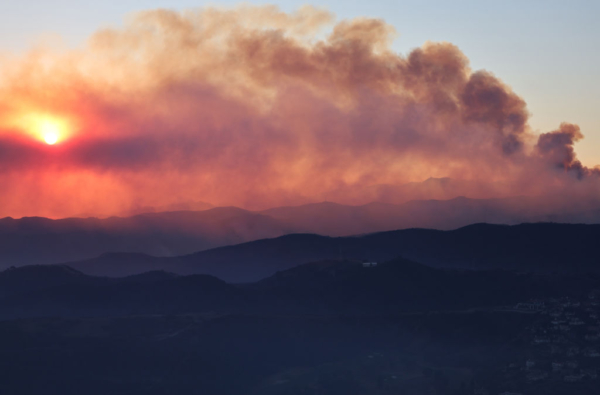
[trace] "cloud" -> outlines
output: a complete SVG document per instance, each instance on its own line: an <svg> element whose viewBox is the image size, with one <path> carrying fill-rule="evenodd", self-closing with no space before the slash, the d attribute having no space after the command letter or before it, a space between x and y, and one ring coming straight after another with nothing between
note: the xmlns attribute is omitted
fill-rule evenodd
<svg viewBox="0 0 600 395"><path fill-rule="evenodd" d="M165 205L187 200L203 200L218 205L231 204L254 208L321 200L338 190L351 187L353 204L378 198L370 192L376 184L395 185L439 176L501 184L502 194L540 193L552 187L571 188L573 182L595 184L599 170L585 168L575 157L573 143L583 137L576 125L563 124L559 130L537 136L529 129L526 102L490 72L471 70L467 56L451 43L427 43L404 56L393 52L390 45L397 35L395 29L380 19L360 18L336 22L332 13L313 7L305 7L287 14L272 6L244 6L232 9L208 8L183 12L156 10L142 12L131 18L123 28L98 30L83 49L64 51L36 50L24 57L3 62L0 84L0 179L8 193L0 199L5 215L41 214L59 216L88 212L106 214L137 205ZM73 126L70 135L53 148L44 145L15 120L29 113L49 114L69 120ZM99 193L89 194L72 181L85 175L86 185L98 179ZM40 201L19 203L16 193L38 192Z"/></svg>

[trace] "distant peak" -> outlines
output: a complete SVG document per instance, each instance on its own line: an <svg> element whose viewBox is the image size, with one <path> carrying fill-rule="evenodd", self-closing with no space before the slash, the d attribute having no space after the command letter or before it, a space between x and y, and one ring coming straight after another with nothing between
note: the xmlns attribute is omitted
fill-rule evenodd
<svg viewBox="0 0 600 395"><path fill-rule="evenodd" d="M10 273L26 273L39 272L48 273L52 272L57 273L66 273L78 276L83 276L85 274L67 265L63 264L49 264L47 265L28 265L16 267L12 266L8 268L1 272L1 274Z"/></svg>
<svg viewBox="0 0 600 395"><path fill-rule="evenodd" d="M452 180L450 177L444 177L438 178L434 177L430 177L423 182L448 182Z"/></svg>
<svg viewBox="0 0 600 395"><path fill-rule="evenodd" d="M136 252L105 252L107 253L103 253L97 258L104 259L113 258L117 257L120 258L141 257L152 257L149 255L144 253Z"/></svg>

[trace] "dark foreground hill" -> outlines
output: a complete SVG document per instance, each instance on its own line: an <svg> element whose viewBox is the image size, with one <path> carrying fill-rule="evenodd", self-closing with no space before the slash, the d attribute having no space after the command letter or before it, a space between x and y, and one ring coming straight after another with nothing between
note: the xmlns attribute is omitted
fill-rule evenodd
<svg viewBox="0 0 600 395"><path fill-rule="evenodd" d="M384 314L419 311L477 308L510 305L528 299L586 294L600 285L597 275L563 275L522 273L493 270L472 271L434 268L402 259L396 259L367 268L360 262L345 260L333 260L310 263L280 272L259 282L237 286L208 275L177 276L166 272L151 272L123 278L113 278L89 276L65 266L36 266L13 269L0 273L0 285L13 284L4 287L0 305L0 317L9 318L44 316L84 316L201 313L351 314Z"/></svg>
<svg viewBox="0 0 600 395"><path fill-rule="evenodd" d="M361 262L342 260L314 262L280 272L255 284L233 285L207 275L178 276L158 271L122 278L93 277L64 266L34 266L13 269L0 273L0 287L4 293L0 299L0 393L11 395L94 395L117 394L141 395L198 394L229 395L457 395L517 393L536 395L595 395L600 359L593 357L597 343L599 276L592 274L532 274L493 270L470 271L434 268L403 259L396 259L366 268ZM534 308L516 309L515 304L535 299Z"/></svg>
<svg viewBox="0 0 600 395"><path fill-rule="evenodd" d="M277 315L273 316L241 314L219 315L197 314L86 318L47 318L0 322L0 368L2 372L2 393L9 395L96 395L117 394L140 395L202 394L221 395L381 395L396 394L421 395L472 395L474 380L498 393L516 386L511 382L501 382L503 375L494 373L515 360L522 366L529 350L520 343L511 343L520 336L523 328L535 322L536 316L516 313L477 313L449 313L372 318L353 317ZM584 390L595 386L591 384L568 384L569 395L593 394ZM545 391L543 395L557 395L562 392Z"/></svg>
<svg viewBox="0 0 600 395"><path fill-rule="evenodd" d="M96 275L119 276L160 269L181 274L209 274L230 282L250 282L259 280L275 273L307 262L330 259L344 259L385 261L399 256L436 267L475 269L510 269L526 271L565 272L577 272L596 271L600 269L600 254L596 246L600 236L600 225L586 225L539 223L510 226L478 224L451 231L412 229L378 233L357 237L344 237L336 238L305 234L295 234L209 250L174 258L158 258L135 254L130 255L112 254L89 260L69 263L74 268L83 272Z"/></svg>
<svg viewBox="0 0 600 395"><path fill-rule="evenodd" d="M369 314L476 308L507 305L512 305L518 301L555 296L586 294L599 284L600 275L558 275L523 273L495 270L476 271L433 268L403 259L395 259L372 266L365 267L361 262L336 261L325 261L306 264L278 273L257 283L253 288L267 292L278 300L294 300L310 306L310 311L331 311L357 314Z"/></svg>

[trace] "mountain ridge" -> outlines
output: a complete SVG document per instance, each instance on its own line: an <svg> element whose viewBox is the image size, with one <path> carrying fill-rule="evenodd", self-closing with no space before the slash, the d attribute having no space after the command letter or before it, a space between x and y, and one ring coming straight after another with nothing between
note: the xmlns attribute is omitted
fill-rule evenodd
<svg viewBox="0 0 600 395"><path fill-rule="evenodd" d="M111 262L111 267L105 267L101 260L93 259L81 262L69 262L71 266L83 272L98 275L119 275L136 274L130 270L157 269L157 262L162 269L181 274L203 273L212 275L230 282L254 282L273 274L307 262L331 259L347 259L385 261L399 256L436 267L466 269L498 269L547 272L552 271L576 272L600 270L600 259L594 247L596 241L600 236L600 225L539 223L535 224L508 225L476 224L449 231L415 228L348 237L333 237L310 234L293 234L207 250L172 258L141 257L136 255L136 265L128 266L126 258L121 260L121 267Z"/></svg>
<svg viewBox="0 0 600 395"><path fill-rule="evenodd" d="M396 258L371 266L364 266L360 261L344 260L315 261L284 270L257 282L241 285L231 284L208 274L196 274L179 276L168 273L146 272L134 277L110 278L85 275L65 266L35 266L9 270L9 274L19 270L30 287L7 290L0 296L0 318L7 319L47 316L65 317L116 316L201 313L222 314L316 314L320 315L355 314L394 314L418 311L435 311L439 309L465 309L499 307L534 298L585 294L600 285L600 275L519 273L511 271L489 269L478 271L436 268L402 258ZM73 281L48 281L45 274L50 270L70 273ZM0 273L0 285L4 282L7 271Z"/></svg>
<svg viewBox="0 0 600 395"><path fill-rule="evenodd" d="M600 223L600 204L591 203L583 205L556 203L541 206L537 199L523 196L507 198L477 199L460 196L447 200L413 200L400 204L377 202L354 206L331 202L313 203L305 205L281 207L260 211L251 211L235 207L218 207L200 211L179 211L141 214L131 217L49 219L42 217L8 218L0 219L0 268L15 265L56 263L93 259L107 252L142 253L157 257L175 257L224 246L297 233L310 233L335 237L374 233L401 229L422 228L449 230L475 223L516 224L527 222Z"/></svg>

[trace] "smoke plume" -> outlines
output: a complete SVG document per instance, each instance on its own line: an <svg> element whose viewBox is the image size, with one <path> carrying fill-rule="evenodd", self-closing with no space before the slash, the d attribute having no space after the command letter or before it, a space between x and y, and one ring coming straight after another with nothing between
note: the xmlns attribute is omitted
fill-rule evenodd
<svg viewBox="0 0 600 395"><path fill-rule="evenodd" d="M598 192L598 170L584 167L577 159L572 144L583 137L577 125L563 123L558 130L536 136L529 126L526 102L489 71L472 71L467 57L452 43L427 43L404 56L390 49L397 31L382 20L363 18L338 21L327 11L308 6L287 14L272 6L245 6L232 9L209 8L182 12L156 10L137 13L123 28L98 30L82 49L57 51L39 48L22 57L2 59L0 86L0 180L4 192L0 197L1 215L34 215L61 216L81 214L107 215L138 206L162 205L201 200L214 204L259 208L324 200L334 196L342 203L360 204L380 198L372 191L382 185L396 186L433 177L449 177L479 185L485 181L494 195L542 194L559 189ZM31 116L58 118L68 124L58 145L48 147L31 130ZM465 193L480 198L481 188L467 189Z"/></svg>

